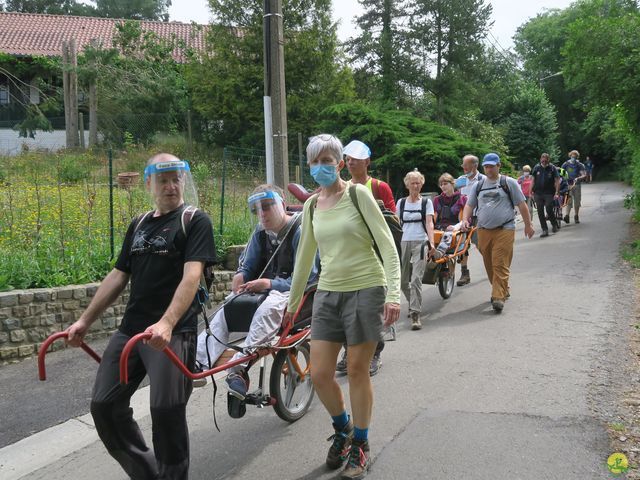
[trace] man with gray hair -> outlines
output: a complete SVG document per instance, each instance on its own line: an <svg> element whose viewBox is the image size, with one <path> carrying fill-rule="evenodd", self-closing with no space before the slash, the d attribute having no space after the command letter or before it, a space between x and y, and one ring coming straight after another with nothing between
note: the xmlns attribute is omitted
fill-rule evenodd
<svg viewBox="0 0 640 480"><path fill-rule="evenodd" d="M469 196L469 192L474 189L478 182L484 179L486 177L478 171L479 159L475 155L468 154L463 157L461 166L463 170L464 174L457 179L455 185L460 191L462 195ZM463 286L470 283L470 273L468 268L469 252L469 248L461 260L461 277L457 282L457 286ZM474 234L472 240L477 247L477 236L478 235Z"/></svg>

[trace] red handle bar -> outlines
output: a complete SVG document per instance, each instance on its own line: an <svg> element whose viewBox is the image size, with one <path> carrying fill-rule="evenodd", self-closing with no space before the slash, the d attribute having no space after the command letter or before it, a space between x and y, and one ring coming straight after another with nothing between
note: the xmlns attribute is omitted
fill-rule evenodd
<svg viewBox="0 0 640 480"><path fill-rule="evenodd" d="M38 366L39 378L42 382L46 380L45 357L48 349L53 342L61 338L68 338L68 332L58 332L48 337L41 345L38 354ZM81 342L80 346L85 352L99 363L101 362L101 357L85 343Z"/></svg>
<svg viewBox="0 0 640 480"><path fill-rule="evenodd" d="M257 352L226 363L225 364L202 372L196 373L191 372L188 368L174 352L167 346L162 351L181 372L190 379L196 379L203 378L238 365L257 359L259 356ZM128 384L128 362L129 356L136 343L142 340L150 339L153 335L149 332L143 332L132 337L125 345L121 353L119 366L120 368L120 383L124 385ZM281 334L280 346L288 346L300 340L304 337L308 335L308 332L299 332L293 335L289 335L293 325L302 308L304 302L310 294L310 292L306 292L297 310L293 316L291 324L285 325Z"/></svg>

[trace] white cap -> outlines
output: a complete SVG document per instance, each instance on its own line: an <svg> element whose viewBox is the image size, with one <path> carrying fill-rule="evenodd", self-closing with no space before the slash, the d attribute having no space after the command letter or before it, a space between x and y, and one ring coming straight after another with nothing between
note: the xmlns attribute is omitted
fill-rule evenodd
<svg viewBox="0 0 640 480"><path fill-rule="evenodd" d="M371 157L371 150L367 145L362 142L357 140L352 140L349 144L345 146L343 150L343 154L353 158L363 160Z"/></svg>

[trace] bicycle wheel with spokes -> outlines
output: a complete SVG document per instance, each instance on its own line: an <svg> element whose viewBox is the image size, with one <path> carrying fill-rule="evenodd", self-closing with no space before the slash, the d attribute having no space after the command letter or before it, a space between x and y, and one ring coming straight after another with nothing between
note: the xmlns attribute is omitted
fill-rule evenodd
<svg viewBox="0 0 640 480"><path fill-rule="evenodd" d="M455 260L451 259L448 263L448 271L441 270L438 278L438 289L440 294L444 299L448 299L452 294L455 282Z"/></svg>
<svg viewBox="0 0 640 480"><path fill-rule="evenodd" d="M308 341L294 348L279 351L273 363L270 376L270 396L275 399L274 409L279 417L288 422L293 422L305 415L314 397L314 390L310 374L310 346Z"/></svg>

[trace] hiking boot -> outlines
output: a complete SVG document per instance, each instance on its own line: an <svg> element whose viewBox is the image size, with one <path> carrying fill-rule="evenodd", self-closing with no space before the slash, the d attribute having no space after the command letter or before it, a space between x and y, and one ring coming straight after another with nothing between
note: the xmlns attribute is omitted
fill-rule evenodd
<svg viewBox="0 0 640 480"><path fill-rule="evenodd" d="M540 238L548 237L549 235L549 234L548 230L542 230L544 231L540 234Z"/></svg>
<svg viewBox="0 0 640 480"><path fill-rule="evenodd" d="M336 429L335 424L334 425L335 433L328 438L327 441L332 441L332 443L327 454L326 463L329 468L334 470L340 468L348 457L352 441L354 429L353 424L350 419L346 426L341 430Z"/></svg>
<svg viewBox="0 0 640 480"><path fill-rule="evenodd" d="M419 312L412 312L411 315L411 322L412 322L411 326L411 330L419 330L423 327L422 326Z"/></svg>
<svg viewBox="0 0 640 480"><path fill-rule="evenodd" d="M345 349L341 358L337 363L336 366L336 372L342 373L346 373L347 371L347 350Z"/></svg>
<svg viewBox="0 0 640 480"><path fill-rule="evenodd" d="M347 462L347 464L341 475L341 479L348 479L352 480L357 479L361 479L365 477L370 467L370 453L368 441L356 441L354 440L351 445Z"/></svg>
<svg viewBox="0 0 640 480"><path fill-rule="evenodd" d="M504 301L495 299L492 299L491 303L494 311L497 313L501 313L504 307Z"/></svg>
<svg viewBox="0 0 640 480"><path fill-rule="evenodd" d="M579 224L580 223L579 218L577 215L575 217L574 215L574 220L575 224Z"/></svg>
<svg viewBox="0 0 640 480"><path fill-rule="evenodd" d="M371 377L377 374L382 364L381 359L379 354L375 354L377 355L374 355L370 364L369 374L370 376Z"/></svg>
<svg viewBox="0 0 640 480"><path fill-rule="evenodd" d="M569 215L565 215L563 219L564 222L568 224L570 223L570 220Z"/></svg>
<svg viewBox="0 0 640 480"><path fill-rule="evenodd" d="M461 276L457 282L457 286L462 286L466 285L470 283L470 274L468 269L462 268L462 271Z"/></svg>
<svg viewBox="0 0 640 480"><path fill-rule="evenodd" d="M552 231L554 234L558 232L559 230L558 226L554 224L553 226L552 224Z"/></svg>
<svg viewBox="0 0 640 480"><path fill-rule="evenodd" d="M229 394L241 400L245 400L249 386L249 378L246 372L238 373L240 372L232 372L227 376L226 381L229 390Z"/></svg>

